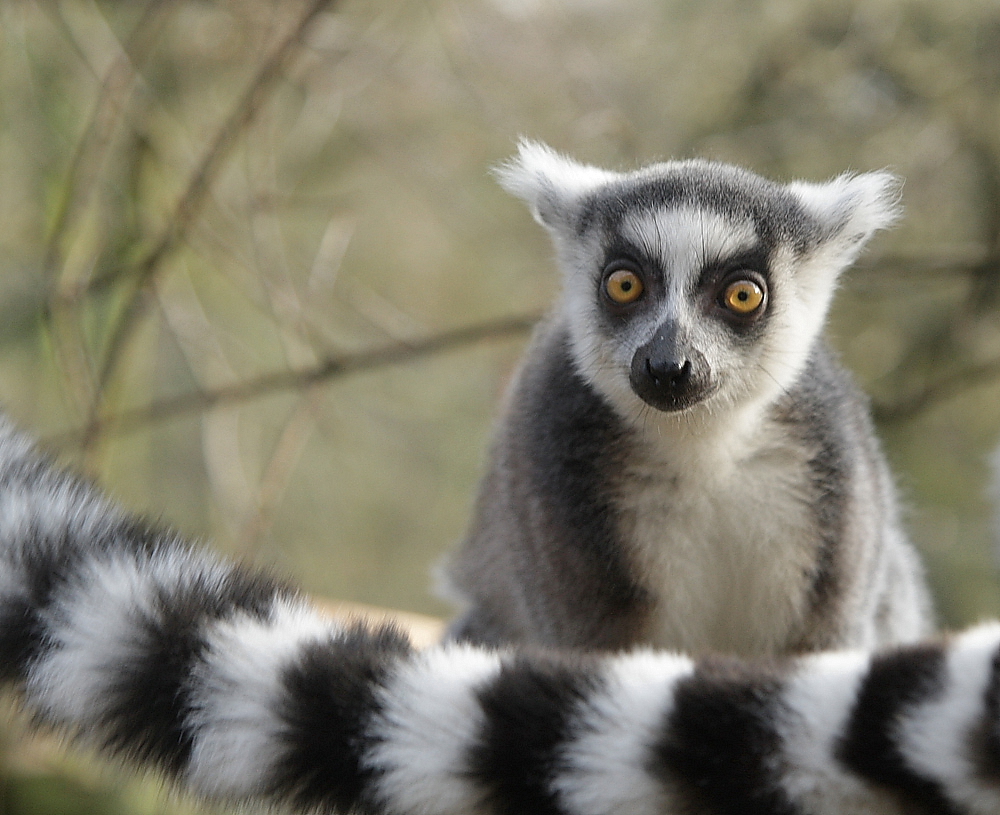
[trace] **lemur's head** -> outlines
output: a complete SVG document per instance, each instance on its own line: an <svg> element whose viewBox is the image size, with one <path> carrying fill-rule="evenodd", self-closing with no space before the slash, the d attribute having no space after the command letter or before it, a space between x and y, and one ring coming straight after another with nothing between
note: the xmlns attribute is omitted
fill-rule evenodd
<svg viewBox="0 0 1000 815"><path fill-rule="evenodd" d="M840 176L824 184L776 183L734 166L698 160L661 163L629 173L612 172L576 163L544 145L522 142L518 156L497 171L503 187L528 202L537 220L551 232L564 276L563 304L578 370L626 414L637 415L648 406L671 413L699 410L723 412L743 404L773 399L796 379L823 324L837 279L874 232L891 224L898 212L899 181L887 172Z"/></svg>

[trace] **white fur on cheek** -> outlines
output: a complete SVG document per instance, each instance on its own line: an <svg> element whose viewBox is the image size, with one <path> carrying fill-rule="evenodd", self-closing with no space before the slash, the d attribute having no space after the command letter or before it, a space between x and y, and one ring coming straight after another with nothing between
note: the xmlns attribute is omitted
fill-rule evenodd
<svg viewBox="0 0 1000 815"><path fill-rule="evenodd" d="M771 296L769 322L757 362L766 375L762 377L756 372L761 398L768 400L793 384L805 365L816 339L821 333L835 290L839 269L826 266L823 258L796 259L789 247L779 247L771 260L774 291Z"/></svg>
<svg viewBox="0 0 1000 815"><path fill-rule="evenodd" d="M629 416L642 408L629 383L632 349L620 342L610 340L596 329L601 320L599 297L595 272L599 264L597 258L603 256L602 243L594 236L566 241L557 236L555 242L563 277L563 289L560 310L565 316L572 347L571 352L573 363L581 376L596 387L624 416Z"/></svg>
<svg viewBox="0 0 1000 815"><path fill-rule="evenodd" d="M626 340L621 336L609 337L600 333L599 295L593 274L603 260L604 247L595 237L583 244L557 239L561 264L565 273L563 311L568 320L575 361L582 375L606 397L622 417L640 424L648 419L651 410L632 390L629 379L633 355L637 349L650 339L661 323L669 318L677 321L693 340L703 331L704 317L689 296L705 265L744 251L757 244L756 230L749 220L734 220L709 211L685 207L638 212L623 220L620 228L622 236L662 269L667 290L661 309L629 327ZM713 369L719 368L719 360L713 356L717 341L713 336L698 344Z"/></svg>

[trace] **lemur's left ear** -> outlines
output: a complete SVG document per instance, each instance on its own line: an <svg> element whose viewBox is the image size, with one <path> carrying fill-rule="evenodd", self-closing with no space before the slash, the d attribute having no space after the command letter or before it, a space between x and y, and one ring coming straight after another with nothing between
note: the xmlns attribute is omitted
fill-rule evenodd
<svg viewBox="0 0 1000 815"><path fill-rule="evenodd" d="M495 174L504 189L527 202L535 219L552 231L571 226L582 196L588 192L616 178L615 173L575 162L541 143L521 140L518 155L496 169Z"/></svg>
<svg viewBox="0 0 1000 815"><path fill-rule="evenodd" d="M819 225L818 246L828 251L845 265L853 261L866 243L876 231L890 227L900 216L902 209L900 202L902 179L886 171L858 174L844 174L822 184L795 182L788 185L789 190L798 197L809 214L817 219Z"/></svg>

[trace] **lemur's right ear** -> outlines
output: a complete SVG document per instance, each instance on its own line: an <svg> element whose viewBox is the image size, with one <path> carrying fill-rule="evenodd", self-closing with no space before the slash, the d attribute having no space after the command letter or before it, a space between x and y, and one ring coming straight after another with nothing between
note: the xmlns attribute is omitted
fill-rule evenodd
<svg viewBox="0 0 1000 815"><path fill-rule="evenodd" d="M526 202L536 220L548 228L555 230L571 225L581 199L584 194L616 178L615 173L587 165L580 164L558 153L544 144L521 139L517 155L497 168L495 173L501 185L508 191Z"/></svg>
<svg viewBox="0 0 1000 815"><path fill-rule="evenodd" d="M900 218L902 179L885 170L860 174L846 173L824 183L793 182L788 187L798 198L807 211L815 218L819 227L818 246L834 263L842 268L853 261L863 247L875 232L891 226Z"/></svg>

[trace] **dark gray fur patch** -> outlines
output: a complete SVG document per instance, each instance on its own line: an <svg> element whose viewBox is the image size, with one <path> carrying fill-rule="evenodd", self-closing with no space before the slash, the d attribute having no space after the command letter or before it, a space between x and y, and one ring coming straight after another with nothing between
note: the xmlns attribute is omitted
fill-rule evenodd
<svg viewBox="0 0 1000 815"><path fill-rule="evenodd" d="M506 641L616 649L636 641L651 604L626 558L628 549L619 538L617 512L611 500L631 440L614 411L578 374L571 359L565 329L550 326L530 350L492 456L491 467L482 484L469 539L451 565L452 580L473 604L472 614L456 622L451 636L488 644Z"/></svg>
<svg viewBox="0 0 1000 815"><path fill-rule="evenodd" d="M623 219L634 212L649 212L668 207L690 206L711 211L730 219L751 220L761 241L771 249L779 242L788 242L798 251L805 251L820 238L822 231L815 219L809 216L797 198L782 185L735 166L698 160L656 165L607 184L586 198L580 209L577 224L578 234L583 235L596 226L608 234L616 232Z"/></svg>
<svg viewBox="0 0 1000 815"><path fill-rule="evenodd" d="M838 620L853 569L851 562L856 552L846 539L846 514L850 511L848 486L851 482L852 452L870 447L870 429L863 406L864 400L845 371L840 366L825 343L817 342L795 387L776 407L776 417L797 434L812 454L808 462L812 485L812 509L818 536L815 570L811 576L811 617L816 620ZM837 640L838 631L816 632L814 626L809 626L808 641L795 650L808 650L840 644ZM873 495L872 500L881 502L883 496ZM856 432L860 425L867 433Z"/></svg>

